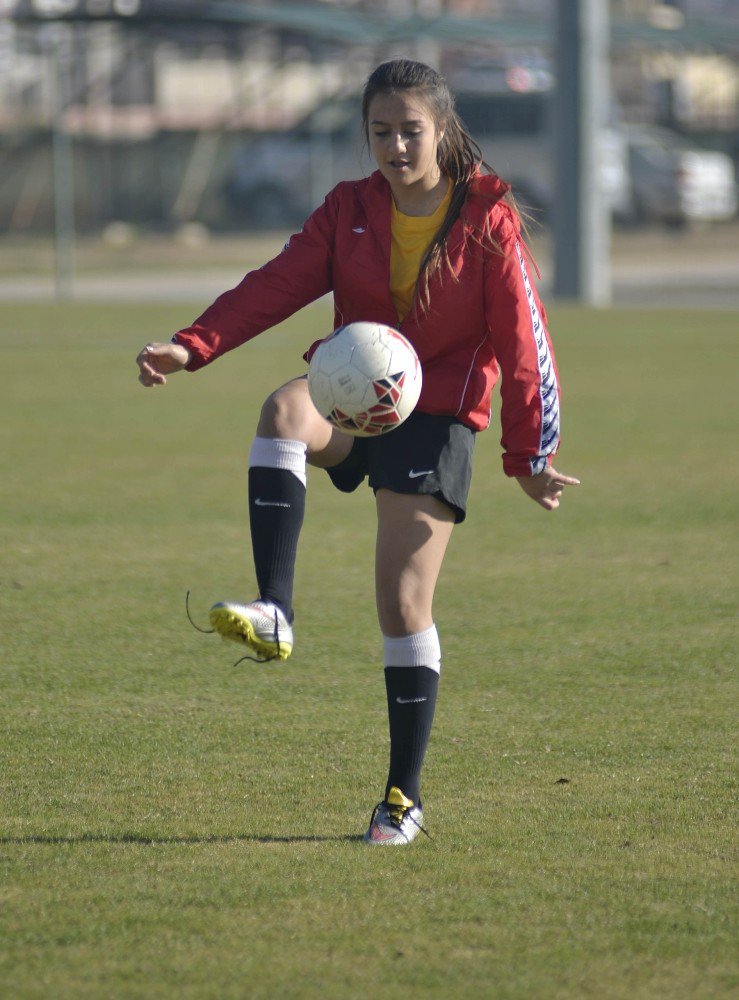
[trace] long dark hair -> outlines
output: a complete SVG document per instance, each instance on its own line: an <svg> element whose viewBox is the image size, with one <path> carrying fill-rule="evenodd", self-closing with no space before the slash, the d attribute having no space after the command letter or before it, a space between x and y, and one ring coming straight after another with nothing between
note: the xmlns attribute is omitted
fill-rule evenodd
<svg viewBox="0 0 739 1000"><path fill-rule="evenodd" d="M424 312L429 308L429 281L436 272L441 273L444 264L453 276L453 272L446 248L446 237L459 215L473 177L478 172L496 173L485 161L481 150L455 111L454 98L445 80L437 71L425 64L405 59L397 59L380 64L368 78L363 92L362 115L365 137L369 143L369 107L375 96L413 90L424 100L438 133L443 134L438 146L438 164L442 173L450 178L452 185L451 201L443 221L421 262L417 284ZM480 235L496 245L489 232ZM515 206L511 197L506 194L506 200Z"/></svg>

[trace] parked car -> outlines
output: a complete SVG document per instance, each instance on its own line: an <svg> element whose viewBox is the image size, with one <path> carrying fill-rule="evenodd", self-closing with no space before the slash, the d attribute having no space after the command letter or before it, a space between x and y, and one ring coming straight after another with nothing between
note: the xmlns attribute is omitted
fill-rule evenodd
<svg viewBox="0 0 739 1000"><path fill-rule="evenodd" d="M622 131L627 147L632 191L631 217L637 221L654 221L675 225L726 220L733 218L737 211L737 186L734 166L730 157L719 151L701 149L668 129L624 124Z"/></svg>
<svg viewBox="0 0 739 1000"><path fill-rule="evenodd" d="M321 202L330 188L340 181L368 175L373 168L361 134L357 96L324 103L291 130L269 133L244 143L235 150L226 173L225 194L236 219L259 228L276 228L298 224Z"/></svg>
<svg viewBox="0 0 739 1000"><path fill-rule="evenodd" d="M299 223L317 206L331 187L339 181L368 175L374 168L361 131L358 112L359 98L354 96L327 102L290 131L266 135L247 143L237 150L228 171L226 194L236 218L254 226L268 228ZM541 219L545 218L554 200L554 159L551 106L551 80L547 78L530 89L517 89L510 85L494 91L455 88L457 112L481 147L485 160L510 183L519 201ZM600 144L600 176L603 195L614 214L626 214L631 203L626 150L621 135L613 129L603 129ZM520 88L521 75L508 77Z"/></svg>

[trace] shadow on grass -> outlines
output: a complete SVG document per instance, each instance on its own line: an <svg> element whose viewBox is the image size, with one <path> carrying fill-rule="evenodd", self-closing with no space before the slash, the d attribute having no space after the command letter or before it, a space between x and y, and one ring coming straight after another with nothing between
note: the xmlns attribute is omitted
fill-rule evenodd
<svg viewBox="0 0 739 1000"><path fill-rule="evenodd" d="M0 845L19 845L28 844L49 845L99 843L153 845L224 844L237 843L288 844L292 843L331 842L360 842L363 836L358 834L334 835L273 836L251 834L216 836L151 837L135 834L92 834L87 833L74 836L54 836L32 835L12 837L0 837Z"/></svg>

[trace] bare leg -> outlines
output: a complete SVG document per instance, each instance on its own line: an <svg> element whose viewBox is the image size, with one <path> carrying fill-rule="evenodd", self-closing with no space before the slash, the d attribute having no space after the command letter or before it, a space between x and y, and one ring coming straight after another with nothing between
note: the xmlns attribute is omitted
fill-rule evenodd
<svg viewBox="0 0 739 1000"><path fill-rule="evenodd" d="M384 800L405 805L420 803L420 775L433 721L440 667L440 648L432 611L434 591L454 522L454 513L445 504L429 496L406 495L380 489L377 495L378 525L376 568L376 583L378 615L383 635L383 652L390 732L390 763Z"/></svg>
<svg viewBox="0 0 739 1000"><path fill-rule="evenodd" d="M430 496L401 494L382 489L377 494L378 529L376 552L376 597L379 622L383 635L390 637L406 636L423 631L433 624L432 606L435 587L454 524L454 514L447 505Z"/></svg>

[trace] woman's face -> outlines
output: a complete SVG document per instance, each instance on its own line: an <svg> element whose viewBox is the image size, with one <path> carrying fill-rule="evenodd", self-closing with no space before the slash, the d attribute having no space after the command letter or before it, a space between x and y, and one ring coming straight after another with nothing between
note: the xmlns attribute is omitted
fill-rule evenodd
<svg viewBox="0 0 739 1000"><path fill-rule="evenodd" d="M413 188L420 191L430 190L439 182L440 174L437 159L438 144L441 137L423 99L414 90L391 94L378 94L371 101L368 108L367 123L370 149L380 171L390 184L392 190L400 192Z"/></svg>

